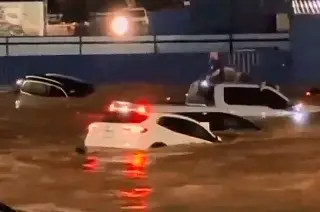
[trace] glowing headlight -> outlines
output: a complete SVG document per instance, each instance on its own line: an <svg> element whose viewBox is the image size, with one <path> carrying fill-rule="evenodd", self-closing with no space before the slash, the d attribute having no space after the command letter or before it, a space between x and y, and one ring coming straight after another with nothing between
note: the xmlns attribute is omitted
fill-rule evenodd
<svg viewBox="0 0 320 212"><path fill-rule="evenodd" d="M217 136L217 140L220 142L222 142L222 141L221 137Z"/></svg>
<svg viewBox="0 0 320 212"><path fill-rule="evenodd" d="M209 84L208 81L204 80L200 82L200 86L203 87L207 88L208 86L209 88Z"/></svg>
<svg viewBox="0 0 320 212"><path fill-rule="evenodd" d="M303 105L304 104L301 103L297 104L293 106L293 110L299 112L303 110Z"/></svg>
<svg viewBox="0 0 320 212"><path fill-rule="evenodd" d="M297 124L300 125L301 125L305 124L308 120L308 113L302 112L295 112L292 116L293 121Z"/></svg>
<svg viewBox="0 0 320 212"><path fill-rule="evenodd" d="M22 79L17 79L16 81L16 85L19 86L21 86L24 80Z"/></svg>
<svg viewBox="0 0 320 212"><path fill-rule="evenodd" d="M119 36L122 36L126 34L129 30L129 22L127 18L123 16L118 16L120 17L115 17L112 21L111 25L111 29L113 33Z"/></svg>

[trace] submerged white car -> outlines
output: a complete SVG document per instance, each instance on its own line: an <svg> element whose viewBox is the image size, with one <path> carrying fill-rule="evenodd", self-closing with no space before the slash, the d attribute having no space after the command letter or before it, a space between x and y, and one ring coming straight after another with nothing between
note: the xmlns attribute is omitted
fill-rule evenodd
<svg viewBox="0 0 320 212"><path fill-rule="evenodd" d="M117 102L117 104L110 104L110 111L105 113L104 119L102 121L91 123L88 127L88 131L84 143L85 148L89 153L106 147L113 148L136 149L145 149L162 147L170 145L174 145L194 143L196 144L205 143L211 144L214 143L221 142L221 138L212 133L209 129L201 125L201 123L191 118L182 115L161 113L147 113L143 107L124 102Z"/></svg>

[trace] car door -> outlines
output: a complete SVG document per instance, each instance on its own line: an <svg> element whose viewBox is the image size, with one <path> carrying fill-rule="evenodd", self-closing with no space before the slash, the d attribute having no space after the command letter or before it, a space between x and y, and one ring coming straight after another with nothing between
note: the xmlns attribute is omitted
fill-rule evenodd
<svg viewBox="0 0 320 212"><path fill-rule="evenodd" d="M244 131L255 131L260 130L260 128L252 122L246 119L236 115L224 113L220 113L216 112L218 113L212 113L208 114L208 116L209 128L211 132L216 131L239 131L237 132Z"/></svg>
<svg viewBox="0 0 320 212"><path fill-rule="evenodd" d="M20 92L17 97L15 104L17 109L26 108L37 108L42 106L43 102L43 98L47 97L49 93L49 86L48 86L40 81L32 80L25 80L22 85L20 91Z"/></svg>
<svg viewBox="0 0 320 212"><path fill-rule="evenodd" d="M195 122L193 122L189 120L176 117L172 117L164 116L160 118L159 119L157 123L157 124L165 128L175 134L174 140L169 137L165 139L167 139L166 143L174 145L178 144L195 143L205 143L203 142L211 143L217 141L218 141L217 137L208 132L206 129L199 124Z"/></svg>
<svg viewBox="0 0 320 212"><path fill-rule="evenodd" d="M261 91L262 100L263 102L261 103L271 109L266 112L266 116L281 116L291 114L286 111L289 109L290 105L289 100L284 96L277 91L273 90L275 89L268 88L266 88Z"/></svg>
<svg viewBox="0 0 320 212"><path fill-rule="evenodd" d="M46 109L52 107L50 106L55 106L62 105L66 98L66 96L62 88L59 87L52 84L34 80L25 80L22 86L21 85L20 93L17 98L16 103L16 108L25 108Z"/></svg>
<svg viewBox="0 0 320 212"><path fill-rule="evenodd" d="M69 104L70 99L68 97L66 93L62 87L54 85L50 85L49 88L49 92L48 97L45 98L48 107L61 108L67 108Z"/></svg>
<svg viewBox="0 0 320 212"><path fill-rule="evenodd" d="M266 106L260 88L257 86L238 87L237 86L233 87L224 87L224 101L230 113L240 116L249 117L264 117L269 114L274 110L271 108Z"/></svg>
<svg viewBox="0 0 320 212"><path fill-rule="evenodd" d="M252 122L251 121L236 115L220 112L210 112L206 113L202 112L187 112L185 113L178 113L178 114L183 116L188 117L197 121L205 128L211 131L224 131L228 130L241 131L253 130L254 131L261 129Z"/></svg>

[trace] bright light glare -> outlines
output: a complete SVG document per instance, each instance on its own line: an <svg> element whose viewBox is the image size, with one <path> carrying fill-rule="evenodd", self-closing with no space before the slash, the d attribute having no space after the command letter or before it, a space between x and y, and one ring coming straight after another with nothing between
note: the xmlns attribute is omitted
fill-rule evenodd
<svg viewBox="0 0 320 212"><path fill-rule="evenodd" d="M16 84L17 86L21 86L22 85L24 80L22 79L18 79L17 81L16 79Z"/></svg>
<svg viewBox="0 0 320 212"><path fill-rule="evenodd" d="M300 103L293 106L293 108L294 110L298 112L302 111L304 107L302 103Z"/></svg>
<svg viewBox="0 0 320 212"><path fill-rule="evenodd" d="M112 22L111 25L112 31L117 35L121 36L125 35L128 31L129 27L129 22L127 18L122 16L118 16L120 17L115 17Z"/></svg>
<svg viewBox="0 0 320 212"><path fill-rule="evenodd" d="M129 111L129 107L127 106L123 106L119 108L119 112L122 113L128 113Z"/></svg>
<svg viewBox="0 0 320 212"><path fill-rule="evenodd" d="M129 102L117 101L113 101L109 106L108 111L111 112L124 113L135 112L141 114L146 114L148 111L145 105L139 105L133 104Z"/></svg>
<svg viewBox="0 0 320 212"><path fill-rule="evenodd" d="M297 112L295 113L294 113L292 118L293 118L294 123L298 125L303 125L307 123L308 119L308 114L303 112Z"/></svg>
<svg viewBox="0 0 320 212"><path fill-rule="evenodd" d="M204 80L200 82L200 86L203 87L208 87L209 86L208 81Z"/></svg>
<svg viewBox="0 0 320 212"><path fill-rule="evenodd" d="M147 112L145 107L144 106L140 106L137 108L137 112L141 114L143 114Z"/></svg>

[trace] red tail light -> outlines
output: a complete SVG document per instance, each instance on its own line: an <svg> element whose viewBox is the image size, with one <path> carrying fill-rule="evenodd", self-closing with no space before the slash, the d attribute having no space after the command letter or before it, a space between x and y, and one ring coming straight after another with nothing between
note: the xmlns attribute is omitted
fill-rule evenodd
<svg viewBox="0 0 320 212"><path fill-rule="evenodd" d="M145 128L141 126L137 126L133 125L132 126L128 125L130 126L124 126L123 128L124 130L129 131L133 133L146 133L148 130Z"/></svg>
<svg viewBox="0 0 320 212"><path fill-rule="evenodd" d="M135 112L141 114L146 114L148 111L146 106L144 105L127 102L119 101L113 101L108 107L108 111L111 112L117 112L122 113Z"/></svg>
<svg viewBox="0 0 320 212"><path fill-rule="evenodd" d="M147 111L145 107L143 106L139 106L137 109L137 111L138 113L143 114L147 113Z"/></svg>
<svg viewBox="0 0 320 212"><path fill-rule="evenodd" d="M312 94L310 92L305 92L307 93L304 95L309 96Z"/></svg>

